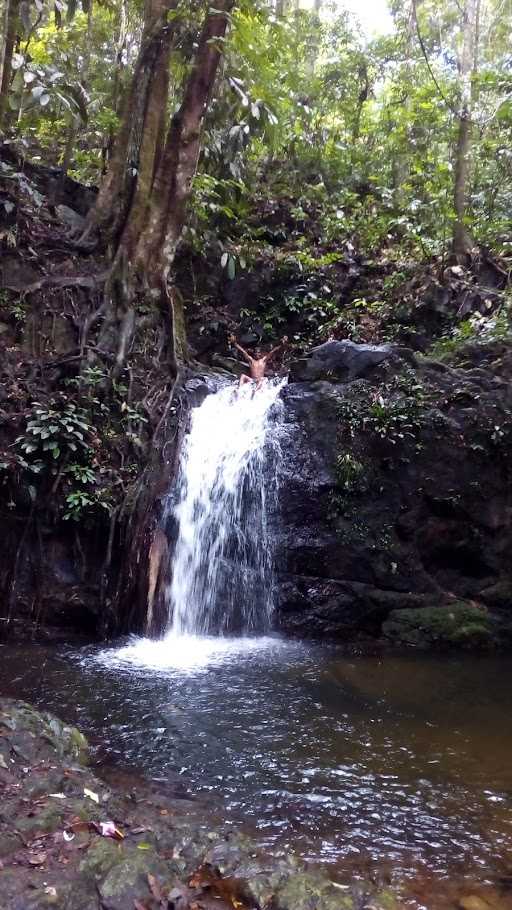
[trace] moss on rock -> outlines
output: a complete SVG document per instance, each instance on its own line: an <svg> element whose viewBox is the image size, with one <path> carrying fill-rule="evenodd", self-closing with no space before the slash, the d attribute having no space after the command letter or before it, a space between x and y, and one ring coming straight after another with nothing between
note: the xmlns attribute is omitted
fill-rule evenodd
<svg viewBox="0 0 512 910"><path fill-rule="evenodd" d="M493 645L494 639L490 618L486 611L470 604L457 602L450 605L398 610L392 610L382 627L383 635L398 644L405 644L425 649L438 646L452 647L487 648Z"/></svg>

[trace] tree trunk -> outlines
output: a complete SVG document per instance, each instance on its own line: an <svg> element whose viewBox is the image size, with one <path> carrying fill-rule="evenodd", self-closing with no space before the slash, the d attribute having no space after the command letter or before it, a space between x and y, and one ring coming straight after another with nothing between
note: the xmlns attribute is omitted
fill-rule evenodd
<svg viewBox="0 0 512 910"><path fill-rule="evenodd" d="M394 150L392 165L393 206L397 216L402 214L407 201L407 195L403 188L410 176L409 137L407 135L407 143L400 143ZM410 130L411 116L411 93L408 86L413 84L413 71L412 64L414 55L413 44L415 25L415 12L414 4L410 2L404 29L404 52L405 62L399 79L406 84L406 93L403 103L405 114L404 118L408 131Z"/></svg>
<svg viewBox="0 0 512 910"><path fill-rule="evenodd" d="M156 146L162 141L161 124L166 109L169 83L169 63L172 38L172 28L167 21L167 12L177 6L177 0L146 0L144 28L140 50L123 114L121 125L107 173L102 183L95 206L88 219L85 234L97 232L116 250L119 238L129 218L135 231L138 227L134 199L140 204L141 194L150 192L155 170L155 161L162 151Z"/></svg>
<svg viewBox="0 0 512 910"><path fill-rule="evenodd" d="M121 0L119 11L119 22L118 35L116 45L116 61L112 80L111 101L111 107L117 116L121 116L122 112L121 83L122 75L125 65L125 61L124 57L126 52L127 44L128 19L127 0ZM111 158L115 140L115 129L111 126L104 140L102 151L102 173L104 177L107 170L107 166Z"/></svg>
<svg viewBox="0 0 512 910"><path fill-rule="evenodd" d="M7 108L8 96L12 73L12 60L17 34L19 19L20 0L4 0L4 11L2 27L3 37L2 46L0 52L0 130L4 127L5 116Z"/></svg>
<svg viewBox="0 0 512 910"><path fill-rule="evenodd" d="M107 231L114 250L112 270L106 287L107 315L98 347L116 351L114 377L121 371L136 328L136 310L138 301L160 310L165 326L171 367L176 371L185 354L184 327L179 296L168 288L168 277L185 221L186 211L201 148L201 129L222 54L222 45L234 0L219 0L207 14L199 40L194 63L185 85L181 106L171 120L163 149L158 145L166 110L170 37L166 38L166 67L163 66L163 32L160 18L143 43L111 168L101 189L93 218L95 226ZM138 110L144 98L144 114L138 116L137 148L138 162L137 174L132 176L129 194L123 183L123 169L130 166L130 145L133 134L131 118ZM122 221L115 212L120 200L124 207ZM156 40L160 52L147 57ZM162 5L161 0L153 0L153 6Z"/></svg>
<svg viewBox="0 0 512 910"><path fill-rule="evenodd" d="M460 110L455 162L454 185L454 202L455 218L453 231L452 250L455 258L465 261L474 243L466 224L469 189L472 122L473 81L477 67L477 38L480 0L466 0L463 13L462 36L462 51L459 65L460 91Z"/></svg>
<svg viewBox="0 0 512 910"><path fill-rule="evenodd" d="M147 274L154 269L163 271L163 277L167 279L184 225L186 208L197 166L201 145L201 128L213 87L222 52L221 48L234 0L220 0L208 14L200 37L194 65L186 84L182 104L171 120L161 161L156 172L152 194L146 205L146 222L144 231L139 235L134 258L137 271Z"/></svg>
<svg viewBox="0 0 512 910"><path fill-rule="evenodd" d="M367 61L363 59L359 64L358 69L358 76L360 87L355 114L354 123L352 133L352 140L355 144L359 139L360 135L361 121L364 106L368 99L370 94L370 85Z"/></svg>
<svg viewBox="0 0 512 910"><path fill-rule="evenodd" d="M311 36L311 43L307 53L307 70L310 76L314 76L320 49L320 37L322 0L314 0L312 11L311 22L312 31Z"/></svg>

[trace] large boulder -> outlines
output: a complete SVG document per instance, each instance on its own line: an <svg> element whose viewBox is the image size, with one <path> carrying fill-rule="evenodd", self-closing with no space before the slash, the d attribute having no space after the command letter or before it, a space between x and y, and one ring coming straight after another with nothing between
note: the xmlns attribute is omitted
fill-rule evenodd
<svg viewBox="0 0 512 910"><path fill-rule="evenodd" d="M414 369L394 356L374 366L367 378L338 383L321 380L292 382L283 390L282 461L280 468L279 523L277 530L277 626L288 633L357 640L369 638L423 646L512 643L512 588L509 555L512 544L512 502L510 482L512 463L512 398L508 373L512 369L507 347L503 345L475 369L469 361L463 370L424 360ZM428 629L433 609L450 607L455 601L485 611L462 634L450 627L444 636ZM425 632L420 635L396 621L397 611L405 611L404 621Z"/></svg>
<svg viewBox="0 0 512 910"><path fill-rule="evenodd" d="M393 356L393 347L388 345L357 344L348 340L341 341L329 341L312 349L308 354L292 363L290 373L290 381L312 381L324 379L348 381L367 376L380 364Z"/></svg>

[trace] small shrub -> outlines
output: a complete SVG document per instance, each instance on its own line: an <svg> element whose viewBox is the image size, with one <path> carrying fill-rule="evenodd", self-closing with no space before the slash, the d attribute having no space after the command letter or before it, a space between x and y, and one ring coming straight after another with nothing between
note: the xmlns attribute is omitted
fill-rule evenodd
<svg viewBox="0 0 512 910"><path fill-rule="evenodd" d="M338 413L345 429L353 438L361 432L367 432L394 445L408 438L415 440L425 420L425 409L427 402L427 396L424 388L411 371L396 377L376 389L361 383L351 398L346 398L339 404Z"/></svg>
<svg viewBox="0 0 512 910"><path fill-rule="evenodd" d="M336 463L336 476L338 485L345 493L354 493L363 492L367 487L367 475L365 465L350 453L345 453L338 456Z"/></svg>
<svg viewBox="0 0 512 910"><path fill-rule="evenodd" d="M77 453L87 454L91 452L92 448L88 440L92 434L93 429L84 410L69 402L62 404L54 399L47 406L36 402L34 405L24 433L15 439L15 446L22 452L28 467L37 467L36 474L43 468L45 459L51 458L55 462L64 457L68 457Z"/></svg>

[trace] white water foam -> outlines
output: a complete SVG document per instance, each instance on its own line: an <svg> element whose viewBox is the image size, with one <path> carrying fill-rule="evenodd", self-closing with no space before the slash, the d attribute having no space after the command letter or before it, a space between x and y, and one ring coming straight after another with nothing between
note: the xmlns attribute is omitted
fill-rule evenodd
<svg viewBox="0 0 512 910"><path fill-rule="evenodd" d="M133 638L123 647L101 649L92 656L92 661L124 671L144 669L159 673L197 673L236 659L245 660L290 648L290 644L268 635L273 607L272 533L269 527L269 513L275 513L279 455L279 393L286 380L267 380L259 390L248 384L240 388L232 384L207 397L203 403L192 411L190 429L183 442L176 488L168 496L166 520L176 528L176 541L169 566L172 579L167 592L169 623L165 636L161 639ZM238 637L222 637L233 632Z"/></svg>
<svg viewBox="0 0 512 910"><path fill-rule="evenodd" d="M276 492L276 460L279 456L278 433L271 432L284 380L266 380L258 391L248 384L240 388L230 385L207 397L201 405L192 411L190 430L183 443L176 490L169 502L169 513L177 527L177 538L170 568L172 579L168 592L169 626L166 641L189 635L203 636L233 633L243 634L268 631L273 607L272 546L268 523L268 512Z"/></svg>
<svg viewBox="0 0 512 910"><path fill-rule="evenodd" d="M93 654L93 661L118 670L135 670L142 669L154 672L169 672L188 675L240 659L244 661L256 655L267 655L292 649L294 644L269 636L228 638L219 636L211 637L200 637L192 635L183 635L178 638L171 636L158 640L146 638L135 638L127 644L119 648L105 648Z"/></svg>

